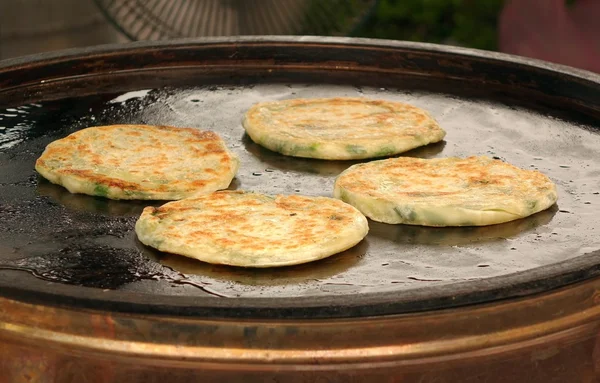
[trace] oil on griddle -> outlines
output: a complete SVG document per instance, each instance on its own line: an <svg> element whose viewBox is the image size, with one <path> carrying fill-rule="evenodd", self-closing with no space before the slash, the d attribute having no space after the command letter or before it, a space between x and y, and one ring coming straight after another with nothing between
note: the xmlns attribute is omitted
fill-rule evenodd
<svg viewBox="0 0 600 383"><path fill-rule="evenodd" d="M207 295L223 297L281 297L355 294L359 292L405 291L415 288L504 275L562 261L600 249L600 238L594 234L600 227L600 215L594 213L600 202L600 137L598 127L580 126L536 112L475 99L416 91L331 85L293 84L257 84L151 89L123 94L111 94L25 105L0 111L0 266L4 272L23 273L23 278L41 278L55 282L89 287L171 295ZM250 270L212 265L146 248L136 240L132 227L146 202L112 201L71 193L38 177L33 168L34 161L49 142L87 126L118 123L142 123L198 127L217 131L240 157L242 166L231 187L273 194L280 193L330 196L335 176L355 162L310 160L282 156L255 145L245 134L240 123L244 111L255 102L296 97L326 97L331 96L362 96L407 102L429 110L447 131L446 141L408 152L404 155L428 158L446 156L487 155L503 159L518 166L543 171L557 184L559 192L558 206L525 219L500 225L471 228L430 228L370 222L370 234L358 246L341 254L310 264L271 270Z"/></svg>

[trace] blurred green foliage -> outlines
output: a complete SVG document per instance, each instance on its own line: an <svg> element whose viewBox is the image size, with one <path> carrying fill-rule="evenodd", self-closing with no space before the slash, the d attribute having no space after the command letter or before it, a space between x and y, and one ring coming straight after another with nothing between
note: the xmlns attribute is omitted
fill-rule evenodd
<svg viewBox="0 0 600 383"><path fill-rule="evenodd" d="M437 43L446 43L482 49L493 50L497 49L497 29L498 17L505 0L380 0L372 14L358 29L353 32L353 36L393 39Z"/></svg>

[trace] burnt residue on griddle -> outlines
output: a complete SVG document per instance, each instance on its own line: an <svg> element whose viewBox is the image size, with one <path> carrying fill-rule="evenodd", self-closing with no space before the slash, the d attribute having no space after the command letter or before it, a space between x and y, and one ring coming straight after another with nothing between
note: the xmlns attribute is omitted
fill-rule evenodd
<svg viewBox="0 0 600 383"><path fill-rule="evenodd" d="M107 289L116 289L126 284L144 279L159 279L163 274L160 265L151 263L134 250L128 249L117 249L104 246L91 246L75 248L66 247L57 252L49 253L42 256L29 257L12 260L3 260L0 264L0 268L9 268L27 271L39 278L50 281L80 286Z"/></svg>
<svg viewBox="0 0 600 383"><path fill-rule="evenodd" d="M174 284L193 286L213 296L226 297L209 289L203 282L196 280L190 280L182 274L170 268L150 260L135 249L125 249L93 245L88 247L65 247L56 252L52 252L44 255L0 261L0 269L19 270L28 272L36 277L47 281L79 286L115 290L128 284L145 280L163 281Z"/></svg>
<svg viewBox="0 0 600 383"><path fill-rule="evenodd" d="M133 283L143 281L162 281L167 285L192 286L214 296L225 296L210 290L201 278L190 280L185 276L145 256L134 246L130 246L135 236L133 229L139 211L153 202L135 202L113 201L87 196L70 194L61 187L34 177L40 196L36 191L35 185L0 185L0 262L0 269L11 270L20 270L47 281L77 286L116 290ZM31 177L27 175L22 176L28 181ZM42 188L46 192L39 192L40 183Z"/></svg>

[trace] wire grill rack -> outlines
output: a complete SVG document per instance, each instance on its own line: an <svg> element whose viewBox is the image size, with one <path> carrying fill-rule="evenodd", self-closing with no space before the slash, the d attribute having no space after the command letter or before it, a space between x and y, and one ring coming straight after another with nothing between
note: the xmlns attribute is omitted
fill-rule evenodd
<svg viewBox="0 0 600 383"><path fill-rule="evenodd" d="M334 35L341 36L350 34L369 14L375 7L377 0L146 0L93 0L108 19L131 40L158 40L189 37L247 35Z"/></svg>

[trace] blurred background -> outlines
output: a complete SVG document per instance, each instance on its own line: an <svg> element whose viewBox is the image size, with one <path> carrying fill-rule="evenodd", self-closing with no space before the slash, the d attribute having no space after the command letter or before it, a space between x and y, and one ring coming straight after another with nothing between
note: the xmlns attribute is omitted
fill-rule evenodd
<svg viewBox="0 0 600 383"><path fill-rule="evenodd" d="M506 52L600 72L600 0L0 0L0 59L54 50L110 43L121 43L136 40L156 40L189 37L243 35L314 35L368 37L438 43Z"/></svg>

